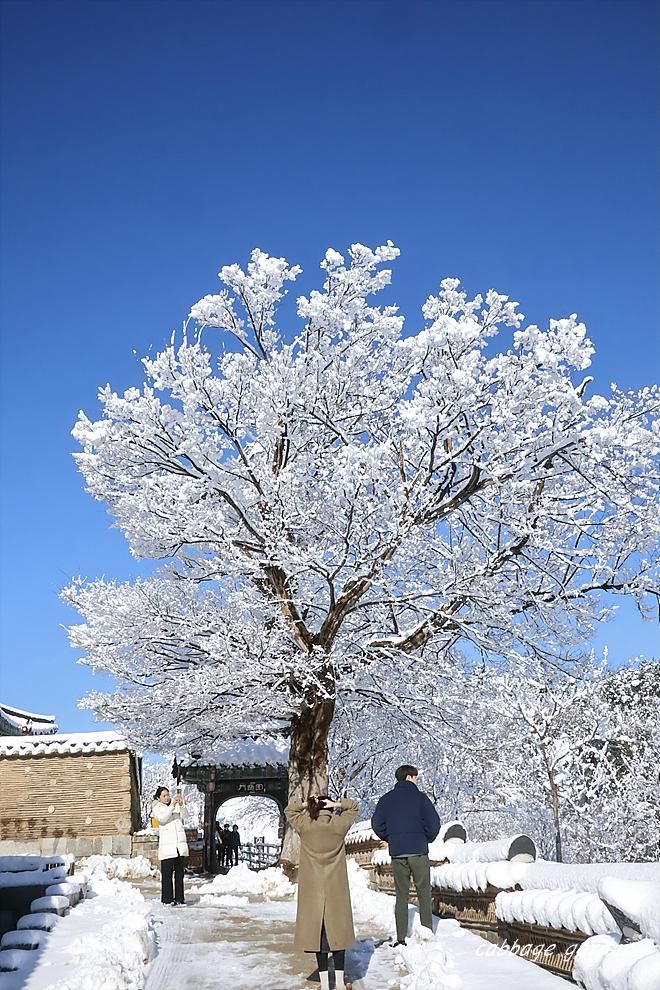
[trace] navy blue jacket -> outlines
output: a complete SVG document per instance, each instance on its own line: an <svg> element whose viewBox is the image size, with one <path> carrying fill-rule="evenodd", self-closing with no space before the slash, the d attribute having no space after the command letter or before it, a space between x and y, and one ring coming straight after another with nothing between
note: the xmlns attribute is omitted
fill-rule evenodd
<svg viewBox="0 0 660 990"><path fill-rule="evenodd" d="M428 854L428 843L437 837L440 827L440 819L430 799L411 781L403 780L396 783L394 788L380 798L371 820L372 829L380 838L388 842L391 857Z"/></svg>

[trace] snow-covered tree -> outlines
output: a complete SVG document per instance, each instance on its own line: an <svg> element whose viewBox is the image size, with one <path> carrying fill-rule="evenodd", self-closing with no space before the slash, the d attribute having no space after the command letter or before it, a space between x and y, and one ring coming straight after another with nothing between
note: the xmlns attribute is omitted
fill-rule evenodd
<svg viewBox="0 0 660 990"><path fill-rule="evenodd" d="M590 656L571 668L545 672L543 677L475 671L456 677L444 689L444 720L425 725L426 709L417 701L417 720L384 720L375 736L372 731L373 719L339 705L331 738L332 775L337 785L345 780L361 803L361 817L368 817L380 793L391 786L395 767L405 761L421 766L421 785L434 802L443 820L462 819L471 838L483 841L520 831L530 834L543 857L573 861L641 861L657 859L660 842L660 665L653 661L631 662L615 670Z"/></svg>
<svg viewBox="0 0 660 990"><path fill-rule="evenodd" d="M104 580L74 581L64 595L85 617L70 633L88 666L116 677L118 692L86 699L100 716L131 725L132 734L153 750L285 728L289 731L291 792L326 786L328 737L339 696L362 703L382 719L409 713L420 690L438 714L443 710L442 674L469 659L526 667L555 662L608 614L605 593L634 596L641 609L657 591L659 388L589 396L592 345L576 316L525 327L516 303L493 290L470 299L455 279L446 279L422 307L424 325L406 335L397 307L370 302L390 281L389 264L400 252L390 243L374 250L353 244L346 259L334 249L325 254L323 287L297 299L298 327L285 307L283 327L277 309L301 269L255 250L245 271L235 264L221 269L222 291L194 304L180 340L143 362L146 382L119 395L108 385L100 390L101 419L80 415L73 433L83 450L75 456L91 495L106 502L135 556L163 562L151 577L122 584ZM513 338L496 348L496 337L510 330Z"/></svg>
<svg viewBox="0 0 660 990"><path fill-rule="evenodd" d="M195 785L177 783L172 774L173 757L166 760L144 760L142 768L141 811L143 826L149 826L151 819L151 810L156 789L160 786L166 786L173 794L176 787L180 786L186 809L186 826L193 827L203 827L204 800L202 795Z"/></svg>

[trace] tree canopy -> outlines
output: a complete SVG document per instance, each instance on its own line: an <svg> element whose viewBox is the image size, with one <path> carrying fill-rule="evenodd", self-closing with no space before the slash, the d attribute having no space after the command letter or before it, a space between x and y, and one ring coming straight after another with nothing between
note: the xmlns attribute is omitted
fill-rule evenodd
<svg viewBox="0 0 660 990"><path fill-rule="evenodd" d="M322 262L323 286L297 299L298 325L280 325L278 309L301 269L255 249L245 271L236 264L221 268L222 290L195 303L180 337L144 363L145 383L118 395L109 385L100 390L101 419L80 415L73 432L82 449L75 457L90 494L105 502L135 556L160 562L152 576L131 582L75 580L63 594L85 617L70 638L89 666L117 678L117 692L92 694L86 702L102 716L125 722L149 749L180 747L288 726L292 741L292 786L310 787L326 774L327 740L338 696L365 715L385 711L404 720L423 710L442 716L444 688L458 669L559 664L608 614L608 594L633 596L642 610L657 603L659 388L590 394L592 344L576 314L550 322L546 329L525 322L516 302L493 290L472 298L450 277L423 303L421 327L407 329L395 304L374 305L372 297L388 286L398 250L390 242L373 250L356 243L345 256L328 249Z"/></svg>

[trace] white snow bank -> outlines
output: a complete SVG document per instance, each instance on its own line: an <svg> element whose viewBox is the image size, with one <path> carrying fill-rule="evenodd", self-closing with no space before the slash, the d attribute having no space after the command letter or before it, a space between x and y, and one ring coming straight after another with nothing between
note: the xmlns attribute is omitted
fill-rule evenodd
<svg viewBox="0 0 660 990"><path fill-rule="evenodd" d="M420 925L418 916L416 915L412 936L408 937L406 945L398 948L398 955L408 972L400 982L400 990L461 990L463 983L458 973L453 970L453 964L440 940L436 940L431 932Z"/></svg>
<svg viewBox="0 0 660 990"><path fill-rule="evenodd" d="M367 926L387 931L391 935L395 934L393 898L379 891L374 890L369 887L369 872L359 867L355 860L347 859L347 869L352 903L354 914Z"/></svg>
<svg viewBox="0 0 660 990"><path fill-rule="evenodd" d="M91 876L103 875L109 878L128 879L141 879L156 875L157 872L148 859L142 855L131 858L116 858L109 855L93 855L79 861L79 865L85 873Z"/></svg>
<svg viewBox="0 0 660 990"><path fill-rule="evenodd" d="M496 896L496 916L511 923L520 922L556 929L564 929L568 931L580 931L589 935L619 932L614 918L596 893L559 890L533 890L502 892Z"/></svg>
<svg viewBox="0 0 660 990"><path fill-rule="evenodd" d="M621 911L629 918L638 925L640 931L646 936L653 939L660 947L660 882L650 881L622 880L617 878L607 877L599 882L598 888L601 898Z"/></svg>
<svg viewBox="0 0 660 990"><path fill-rule="evenodd" d="M576 954L573 970L573 978L586 990L660 990L660 950L654 941L647 939L620 945L618 936L606 935L597 935L585 941Z"/></svg>
<svg viewBox="0 0 660 990"><path fill-rule="evenodd" d="M439 888L459 892L467 890L476 890L485 891L489 885L502 889L512 888L517 884L527 868L528 864L507 862L486 863L478 862L447 864L431 868L431 884Z"/></svg>
<svg viewBox="0 0 660 990"><path fill-rule="evenodd" d="M252 871L244 864L232 868L226 875L217 875L211 882L200 885L197 889L201 895L242 895L254 900L276 900L293 898L296 889L280 868L275 867L266 869L258 872ZM205 903L210 903L205 897Z"/></svg>
<svg viewBox="0 0 660 990"><path fill-rule="evenodd" d="M539 888L550 889L561 889L597 892L599 883L604 877L614 877L627 880L639 880L660 882L660 863L610 863L588 864L561 864L545 861L538 861L528 865L517 882L519 886L525 889Z"/></svg>
<svg viewBox="0 0 660 990"><path fill-rule="evenodd" d="M90 880L90 897L61 919L38 955L36 966L25 985L25 990L141 990L145 981L144 966L154 954L155 941L150 922L151 907L139 891L127 883L95 873Z"/></svg>

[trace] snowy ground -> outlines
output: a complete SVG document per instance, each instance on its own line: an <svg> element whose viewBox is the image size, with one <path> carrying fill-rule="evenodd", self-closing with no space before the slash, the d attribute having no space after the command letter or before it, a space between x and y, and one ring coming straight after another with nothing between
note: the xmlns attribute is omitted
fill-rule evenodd
<svg viewBox="0 0 660 990"><path fill-rule="evenodd" d="M186 907L161 906L158 880L141 876L132 883L97 872L90 875L90 897L58 922L27 979L19 974L0 974L0 990L253 990L303 990L317 985L313 956L294 952L295 889L277 869L252 874L243 864L209 882L186 879ZM346 974L354 979L354 990L530 990L565 990L565 982L461 929L455 921L438 922L434 938L419 927L416 910L410 909L412 935L405 948L396 950L385 943L393 929L393 898L368 889L368 876L352 862L348 865L358 941L347 957ZM95 868L115 872L112 863L94 863Z"/></svg>

